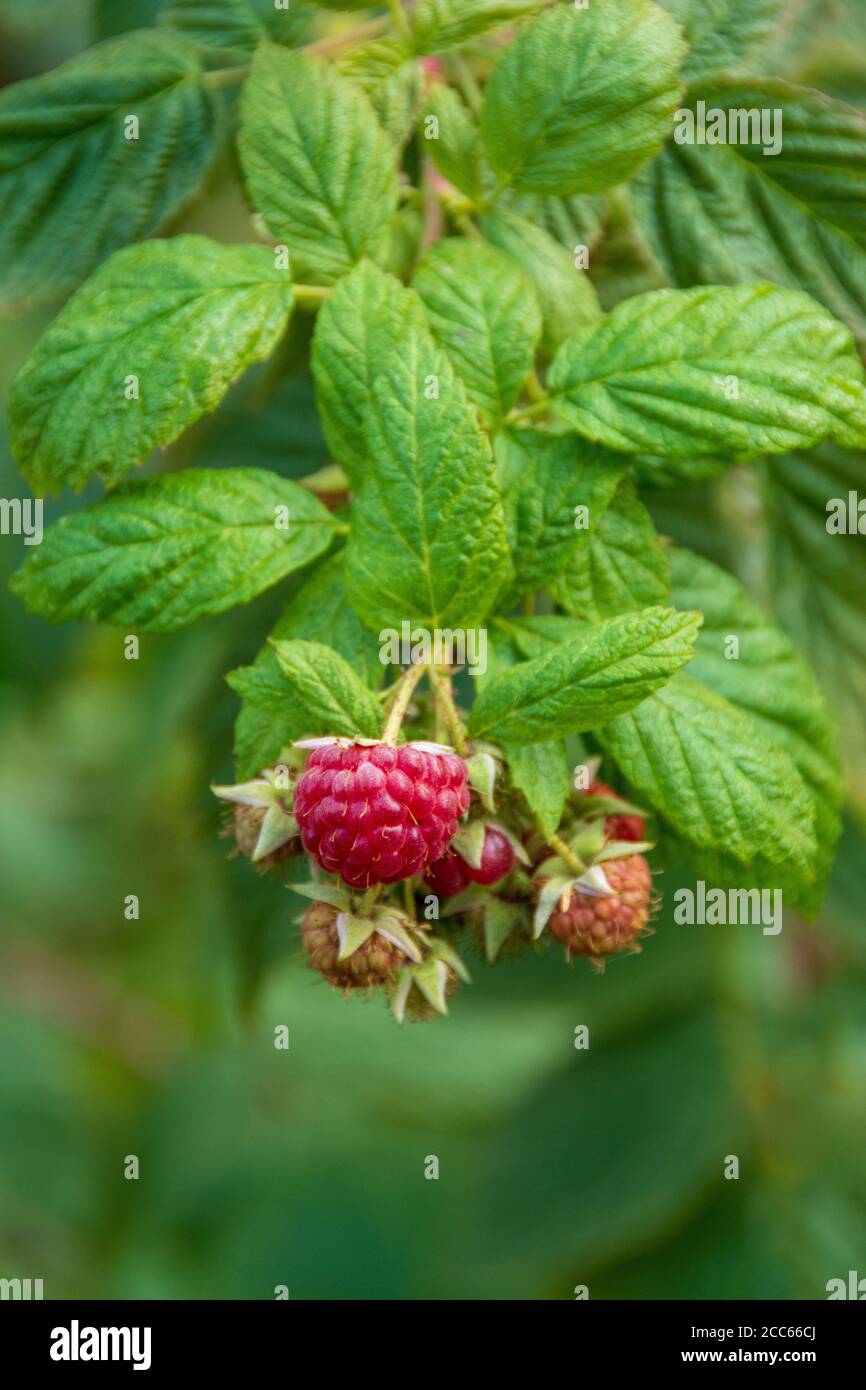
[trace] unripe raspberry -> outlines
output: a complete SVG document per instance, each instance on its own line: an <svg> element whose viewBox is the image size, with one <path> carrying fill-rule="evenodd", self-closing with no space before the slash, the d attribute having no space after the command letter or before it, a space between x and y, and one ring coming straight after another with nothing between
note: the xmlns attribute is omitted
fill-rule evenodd
<svg viewBox="0 0 866 1390"><path fill-rule="evenodd" d="M295 857L303 851L300 836L296 835L287 840L271 853L257 860L254 859L267 811L266 807L254 805L234 804L233 831L238 850L246 858L254 862L254 866L258 872L266 872Z"/></svg>
<svg viewBox="0 0 866 1390"><path fill-rule="evenodd" d="M567 911L557 907L549 918L548 927L553 936L564 945L569 956L602 957L632 948L649 921L652 878L647 861L639 854L613 860L603 863L604 876L616 896L593 896L573 890Z"/></svg>
<svg viewBox="0 0 866 1390"><path fill-rule="evenodd" d="M302 920L302 938L311 966L334 986L343 989L355 989L376 987L385 984L406 961L406 955L376 931L351 955L341 961L339 955L341 947L337 925L338 909L328 904L314 903L307 911Z"/></svg>
<svg viewBox="0 0 866 1390"><path fill-rule="evenodd" d="M637 815L615 815L605 819L605 831L608 839L613 840L632 842L642 842L645 838L645 828L643 818ZM616 798L618 794L606 784L599 782L594 782L588 789L586 794L590 797L595 796Z"/></svg>
<svg viewBox="0 0 866 1390"><path fill-rule="evenodd" d="M480 866L476 868L467 863L466 872L470 880L480 885L491 885L506 876L512 869L515 858L514 850L507 836L493 826L486 826Z"/></svg>
<svg viewBox="0 0 866 1390"><path fill-rule="evenodd" d="M417 988L412 988L409 993L406 1000L404 1017L407 1022L428 1022L437 1020L443 1016ZM450 999L459 987L460 982L456 973L449 965L444 966L445 976L444 994L446 999Z"/></svg>
<svg viewBox="0 0 866 1390"><path fill-rule="evenodd" d="M458 895L465 889L470 881L465 861L456 852L452 851L430 865L424 875L424 882L438 897L449 897Z"/></svg>
<svg viewBox="0 0 866 1390"><path fill-rule="evenodd" d="M466 765L458 756L409 744L398 749L384 744L365 745L335 740L314 748L295 791L294 809L304 846L326 872L338 874L351 888L365 889L376 883L391 883L418 875L445 852L469 803Z"/></svg>
<svg viewBox="0 0 866 1390"><path fill-rule="evenodd" d="M215 794L232 805L231 821L221 833L235 840L236 848L232 853L239 853L250 860L258 872L265 872L300 854L302 850L299 829L292 810L292 785L294 774L286 765L264 769L259 776L245 783L231 786L214 786Z"/></svg>

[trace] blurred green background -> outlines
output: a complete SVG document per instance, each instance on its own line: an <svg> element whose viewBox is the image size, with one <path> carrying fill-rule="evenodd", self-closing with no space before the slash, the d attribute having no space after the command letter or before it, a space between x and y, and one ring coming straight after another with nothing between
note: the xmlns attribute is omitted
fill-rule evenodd
<svg viewBox="0 0 866 1390"><path fill-rule="evenodd" d="M669 909L674 888L695 878L669 865L657 881L667 903L641 956L613 963L603 976L551 954L490 970L473 960L474 984L455 997L449 1020L397 1029L379 1000L343 1002L306 969L299 953L299 899L227 855L211 781L229 780L235 701L222 674L254 657L286 593L167 638L143 637L139 661L125 661L121 631L49 626L26 615L4 584L25 553L21 537L0 537L0 915L0 1276L43 1278L46 1298L269 1298L284 1284L294 1299L568 1299L585 1283L592 1298L824 1297L828 1279L866 1270L866 845L862 831L848 824L826 907L816 927L789 920L778 939L751 928L674 926ZM260 464L298 477L326 461L306 377L292 375L292 344L279 379L245 378L218 413L175 449L167 464ZM0 1L3 82L41 71L154 5ZM225 158L205 197L181 224L229 240L247 239L250 226ZM668 532L715 554L703 541L711 487L657 503ZM4 390L54 309L0 325L0 386ZM835 72L850 100L866 91L861 67L829 59L818 84ZM0 496L27 495L4 442L0 451ZM126 895L140 896L140 920L125 920ZM739 1156L740 1179L724 1179L726 1156ZM575 1050L574 1030L589 1026L589 1051ZM277 1026L290 1028L289 1051L274 1049ZM124 1159L140 1158L139 1180L124 1179ZM83 499L47 505L45 522ZM439 1180L424 1178L429 1155L439 1158Z"/></svg>

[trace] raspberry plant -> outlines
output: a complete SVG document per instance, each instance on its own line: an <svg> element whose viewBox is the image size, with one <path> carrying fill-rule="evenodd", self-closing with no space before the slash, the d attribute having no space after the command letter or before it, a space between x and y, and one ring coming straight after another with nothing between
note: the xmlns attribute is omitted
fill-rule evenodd
<svg viewBox="0 0 866 1390"><path fill-rule="evenodd" d="M804 654L731 573L658 532L646 502L735 477L728 501L754 496L815 450L814 477L849 478L866 437L866 389L857 345L866 335L866 272L862 220L864 118L844 105L760 71L781 5L639 0L421 0L387 5L168 0L155 28L124 35L0 95L2 299L8 308L73 291L14 381L9 414L16 460L37 495L102 481L106 495L52 525L12 582L29 609L53 621L94 620L140 634L168 632L288 583L288 605L267 643L227 679L241 701L236 730L237 783L216 789L233 807L236 847L260 869L292 872L294 889L311 900L301 930L310 965L339 990L385 991L398 1019L435 1017L467 975L464 945L491 962L555 943L596 963L640 949L656 899L651 870L673 854L718 885L782 888L788 906L817 913L838 838L842 788L835 724ZM261 467L254 448L227 468L165 466L128 480L222 402L237 377L261 362L259 410L289 381L311 382L331 462L303 478ZM251 214L249 244L229 245L192 233L154 237L194 197L216 156L232 145ZM754 143L680 142L675 124L703 104L727 118L752 109L781 112L784 142L774 155ZM454 640L483 634L486 669L461 673ZM408 632L409 655L393 657L390 635Z"/></svg>

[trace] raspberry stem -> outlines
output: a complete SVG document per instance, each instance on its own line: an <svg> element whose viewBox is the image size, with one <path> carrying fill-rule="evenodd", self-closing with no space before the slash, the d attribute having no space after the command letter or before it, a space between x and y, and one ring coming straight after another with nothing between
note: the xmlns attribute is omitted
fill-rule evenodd
<svg viewBox="0 0 866 1390"><path fill-rule="evenodd" d="M586 868L559 835L553 834L546 839L549 845L573 873L579 876L586 872Z"/></svg>
<svg viewBox="0 0 866 1390"><path fill-rule="evenodd" d="M381 889L381 884L376 883L366 890L360 906L359 916L366 917L370 912L375 904Z"/></svg>
<svg viewBox="0 0 866 1390"><path fill-rule="evenodd" d="M450 739L457 752L463 757L469 756L470 750L469 743L454 702L450 676L443 671L431 666L430 678L436 700L437 710L444 719Z"/></svg>
<svg viewBox="0 0 866 1390"><path fill-rule="evenodd" d="M396 746L398 735L409 704L416 687L427 668L420 664L409 668L397 683L399 688L394 704L391 709L382 734L382 741L387 745Z"/></svg>

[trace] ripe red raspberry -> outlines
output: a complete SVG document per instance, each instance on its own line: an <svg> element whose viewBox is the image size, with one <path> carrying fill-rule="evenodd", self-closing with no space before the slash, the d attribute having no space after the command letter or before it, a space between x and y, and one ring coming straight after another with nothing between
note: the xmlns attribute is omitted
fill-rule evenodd
<svg viewBox="0 0 866 1390"><path fill-rule="evenodd" d="M566 947L568 956L607 956L635 946L635 942L649 921L652 878L647 861L640 854L606 862L602 865L606 879L617 896L592 896L573 889L568 909L564 911L558 907L551 915L548 925L552 935Z"/></svg>
<svg viewBox="0 0 866 1390"><path fill-rule="evenodd" d="M339 874L349 886L360 889L415 877L443 854L457 830L458 819L469 807L466 765L454 754L428 751L428 747L409 745L397 748L381 744L364 745L335 740L313 750L295 793L294 808L304 847L327 872Z"/></svg>
<svg viewBox="0 0 866 1390"><path fill-rule="evenodd" d="M503 833L490 825L486 829L480 867L475 868L455 851L431 864L425 875L424 883L442 898L459 894L472 882L485 886L493 884L507 875L513 867L515 856L511 843Z"/></svg>
<svg viewBox="0 0 866 1390"><path fill-rule="evenodd" d="M645 828L643 818L637 815L621 815L608 817L604 822L607 839L631 842L642 842L645 837ZM606 784L599 782L594 782L587 791L587 796L611 797L615 798L619 795Z"/></svg>
<svg viewBox="0 0 866 1390"><path fill-rule="evenodd" d="M394 944L375 931L352 955L341 961L338 958L341 947L337 922L339 910L329 904L315 903L307 910L302 920L302 938L311 966L334 986L342 989L371 988L383 985L392 978L397 970L406 964L406 956Z"/></svg>
<svg viewBox="0 0 866 1390"><path fill-rule="evenodd" d="M485 835L480 866L476 868L467 863L466 870L469 880L482 885L491 885L506 876L513 867L515 856L512 846L506 835L491 825L485 828Z"/></svg>
<svg viewBox="0 0 866 1390"><path fill-rule="evenodd" d="M424 882L438 897L449 897L458 895L467 887L470 881L465 861L456 852L452 851L429 866L424 876Z"/></svg>

